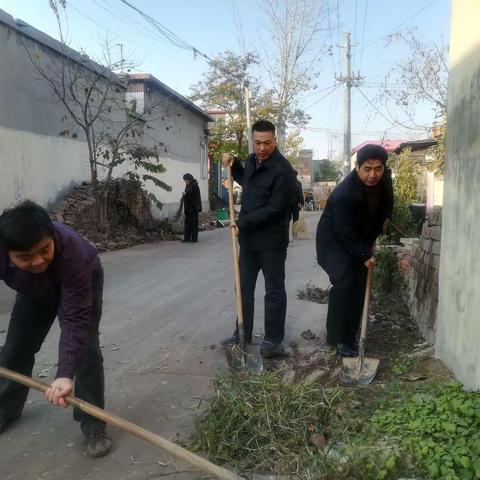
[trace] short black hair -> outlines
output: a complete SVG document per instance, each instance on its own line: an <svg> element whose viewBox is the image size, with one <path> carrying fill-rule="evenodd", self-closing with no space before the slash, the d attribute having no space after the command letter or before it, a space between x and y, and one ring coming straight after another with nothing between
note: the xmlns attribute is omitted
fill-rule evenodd
<svg viewBox="0 0 480 480"><path fill-rule="evenodd" d="M13 208L4 210L0 217L0 246L8 251L28 251L37 243L46 237L54 237L54 225L49 215L45 209L31 201L27 200Z"/></svg>
<svg viewBox="0 0 480 480"><path fill-rule="evenodd" d="M191 173L187 173L183 175L183 178L184 180L193 181L194 179L193 175L189 174Z"/></svg>
<svg viewBox="0 0 480 480"><path fill-rule="evenodd" d="M271 122L267 120L262 119L255 122L252 126L252 132L256 131L259 132L271 132L275 135L276 128L274 124Z"/></svg>
<svg viewBox="0 0 480 480"><path fill-rule="evenodd" d="M370 160L379 160L385 165L388 158L388 154L384 147L379 145L371 144L367 144L357 151L356 164L360 167L365 161Z"/></svg>

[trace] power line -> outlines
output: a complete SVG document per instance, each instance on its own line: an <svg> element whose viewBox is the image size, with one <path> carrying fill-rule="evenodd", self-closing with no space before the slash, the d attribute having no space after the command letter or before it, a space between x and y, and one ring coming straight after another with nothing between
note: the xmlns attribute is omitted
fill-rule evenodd
<svg viewBox="0 0 480 480"><path fill-rule="evenodd" d="M318 99L314 102L306 107L304 107L304 110L308 109L317 104L326 98L336 90L340 85L335 85L330 91L319 99Z"/></svg>
<svg viewBox="0 0 480 480"><path fill-rule="evenodd" d="M363 92L357 85L354 85L355 87L364 98L380 116L384 118L387 122L393 126L398 126L393 123L392 120L385 116L377 107Z"/></svg>
<svg viewBox="0 0 480 480"><path fill-rule="evenodd" d="M364 45L366 26L367 15L368 7L368 0L365 0L365 6L363 24L363 30L362 37L360 54L359 69L361 71L363 55Z"/></svg>
<svg viewBox="0 0 480 480"><path fill-rule="evenodd" d="M134 28L138 31L156 41L160 40L160 36L157 35L145 28L144 25L127 15L122 12L118 12L122 17L110 9L111 8L116 8L106 0L101 1L109 7L108 9L107 6L103 5L97 0L93 0L97 5L108 13L122 22ZM139 26L137 28L133 27L132 23Z"/></svg>
<svg viewBox="0 0 480 480"><path fill-rule="evenodd" d="M194 53L194 57L198 55L207 59L211 61L211 59L204 53L174 33L155 19L141 10L131 3L126 0L119 0L123 3L135 11L140 15L154 28L166 39L171 43L179 48L186 50L190 50Z"/></svg>
<svg viewBox="0 0 480 480"><path fill-rule="evenodd" d="M81 11L74 6L70 1L68 4L70 8L71 8L75 11L80 15L87 19L108 33L111 34L112 32L92 18ZM122 36L115 33L115 37L119 38L131 44L148 50L155 51L159 52L159 50L151 47L134 42L127 38Z"/></svg>
<svg viewBox="0 0 480 480"><path fill-rule="evenodd" d="M352 67L352 71L355 71L355 55L357 43L357 18L358 4L358 0L355 0L354 21L354 28L353 43L354 41L353 48Z"/></svg>
<svg viewBox="0 0 480 480"><path fill-rule="evenodd" d="M332 27L331 18L330 4L329 0L326 0L327 11L328 25L329 34L330 42L329 55L332 61L332 70L335 76L336 71L335 64L336 66L335 57L335 52L333 35L333 31Z"/></svg>
<svg viewBox="0 0 480 480"><path fill-rule="evenodd" d="M319 93L321 93L325 91L335 87L335 85L330 85L330 86L323 88L319 90L316 90L311 93L304 95L303 98L304 99L308 98L315 95Z"/></svg>
<svg viewBox="0 0 480 480"><path fill-rule="evenodd" d="M419 15L428 8L432 5L438 1L439 0L432 0L422 8L409 17L389 32L379 37L375 40L367 45L362 49L362 52L384 38L388 37L407 23L411 20Z"/></svg>

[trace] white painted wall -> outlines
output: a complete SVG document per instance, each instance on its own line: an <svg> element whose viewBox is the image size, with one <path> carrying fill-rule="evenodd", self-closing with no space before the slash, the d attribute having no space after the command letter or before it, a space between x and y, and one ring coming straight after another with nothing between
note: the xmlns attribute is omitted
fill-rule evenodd
<svg viewBox="0 0 480 480"><path fill-rule="evenodd" d="M480 323L479 319L480 305L480 266L478 246L480 237L480 97L480 30L477 25L480 14L480 2L476 0L452 0L452 25L451 32L447 127L445 189L444 196L438 314L436 344L436 355L448 365L467 388L480 389Z"/></svg>
<svg viewBox="0 0 480 480"><path fill-rule="evenodd" d="M37 54L41 65L51 67L52 71L60 65L58 53L32 39L24 37L10 24L15 21L0 10L0 97L2 101L0 109L0 211L22 199L29 198L43 205L53 202L79 183L90 178L87 147L81 132L74 128L70 120L60 121L66 112L64 107L53 95L47 82L41 79L35 70L25 48ZM153 210L156 216L163 217L175 212L185 185L182 178L183 174L190 173L199 181L204 210L208 208L207 152L205 146L204 129L208 128L206 120L183 106L168 96L163 95L158 98L165 107L166 122L151 122L152 129L148 129L148 144L163 142L167 150L161 161L168 171L159 178L174 188L171 192L166 192L148 183L146 189L153 192L165 206L162 211ZM67 128L78 134L78 140L71 140L58 134ZM129 166L123 165L114 171L114 177L122 177ZM119 123L126 117L123 107L113 114ZM37 32L42 41L56 42L44 34ZM115 94L122 100L126 92L121 88Z"/></svg>
<svg viewBox="0 0 480 480"><path fill-rule="evenodd" d="M44 205L54 202L62 193L66 193L75 185L89 178L88 151L86 143L82 142L42 135L0 127L0 211L17 203L27 198Z"/></svg>

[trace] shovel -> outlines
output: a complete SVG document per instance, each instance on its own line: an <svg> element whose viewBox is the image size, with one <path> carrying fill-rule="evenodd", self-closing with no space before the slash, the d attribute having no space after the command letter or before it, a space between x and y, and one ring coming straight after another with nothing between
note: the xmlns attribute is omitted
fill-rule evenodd
<svg viewBox="0 0 480 480"><path fill-rule="evenodd" d="M232 252L234 271L237 317L237 327L240 340L238 344L230 345L226 345L226 351L227 361L231 369L235 371L245 371L251 373L260 373L263 369L263 362L258 345L247 344L245 340L245 332L242 303L239 265L238 256L238 247L237 238L235 230L231 227ZM230 225L235 224L235 217L233 197L233 183L231 170L231 166L227 166L228 176L228 182L229 186L228 191L230 219Z"/></svg>
<svg viewBox="0 0 480 480"><path fill-rule="evenodd" d="M344 383L356 383L364 385L370 384L375 377L379 366L379 359L364 357L364 352L368 321L368 312L372 277L373 265L369 265L368 270L365 297L363 309L361 331L359 346L359 353L358 357L352 358L343 358L343 364L340 373L340 380Z"/></svg>
<svg viewBox="0 0 480 480"><path fill-rule="evenodd" d="M157 447L162 449L180 459L184 460L197 469L222 480L244 480L240 476L214 464L203 458L185 449L179 445L120 417L73 396L69 396L64 399L68 405L75 407L92 416L133 435ZM0 368L0 377L23 385L43 393L47 391L49 385L31 378L4 368Z"/></svg>

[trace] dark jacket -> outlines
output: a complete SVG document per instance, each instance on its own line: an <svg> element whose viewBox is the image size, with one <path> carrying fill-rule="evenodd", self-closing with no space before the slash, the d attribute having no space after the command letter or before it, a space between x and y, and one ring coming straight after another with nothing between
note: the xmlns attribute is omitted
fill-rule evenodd
<svg viewBox="0 0 480 480"><path fill-rule="evenodd" d="M256 155L252 154L247 158L244 167L237 159L233 164L232 173L235 180L243 187L241 209L237 222L240 231L239 240L241 247L247 250L260 251L277 251L287 248L289 241L288 232L292 201L295 195L295 178L293 168L276 148L271 157L257 167Z"/></svg>
<svg viewBox="0 0 480 480"><path fill-rule="evenodd" d="M200 190L197 181L193 180L186 186L185 193L183 200L184 204L184 210L185 214L191 214L200 213L202 210L202 206Z"/></svg>
<svg viewBox="0 0 480 480"><path fill-rule="evenodd" d="M301 182L297 179L295 183L295 188L296 192L293 200L292 207L292 218L293 222L295 222L299 220L299 214L301 207L303 207L305 203L303 192L303 190Z"/></svg>
<svg viewBox="0 0 480 480"><path fill-rule="evenodd" d="M318 224L316 238L317 260L330 277L341 279L352 259L357 258L367 261L372 255L372 247L377 237L381 234L385 220L391 216L393 205L393 191L390 170L386 169L385 173L379 185L378 193L380 198L374 215L370 217L367 201L367 188L354 170L337 186L328 199L326 206Z"/></svg>

